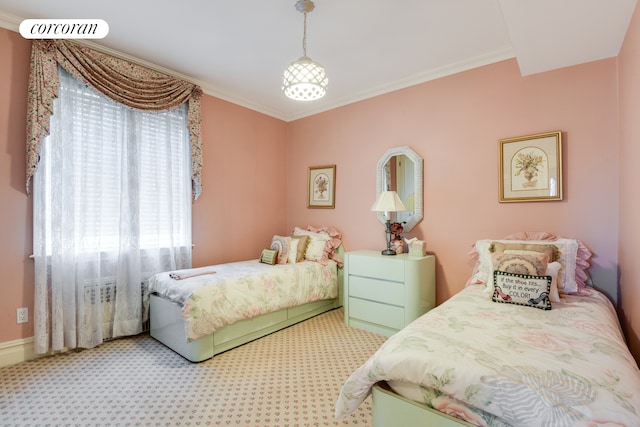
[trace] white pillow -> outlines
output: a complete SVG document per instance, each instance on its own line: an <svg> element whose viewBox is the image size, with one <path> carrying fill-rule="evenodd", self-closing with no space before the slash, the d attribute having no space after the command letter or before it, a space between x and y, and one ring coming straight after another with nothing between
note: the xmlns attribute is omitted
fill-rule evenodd
<svg viewBox="0 0 640 427"><path fill-rule="evenodd" d="M308 245L305 254L305 259L314 261L318 261L322 258L326 245L326 241L320 240L314 240L312 239Z"/></svg>
<svg viewBox="0 0 640 427"><path fill-rule="evenodd" d="M559 262L555 261L557 262L552 262L547 265L547 270L546 275L552 277L551 288L549 297L552 302L560 302L558 287L558 274L562 266Z"/></svg>
<svg viewBox="0 0 640 427"><path fill-rule="evenodd" d="M296 236L309 236L309 240L310 239L305 252L305 260L318 261L322 259L327 242L331 240L331 236L325 232L314 232L295 227L293 235Z"/></svg>
<svg viewBox="0 0 640 427"><path fill-rule="evenodd" d="M478 254L478 269L472 278L474 283L481 283L487 285L487 292L492 293L493 291L492 279L493 269L490 248L492 242L555 245L558 249L559 253L559 257L558 261L561 265L558 275L558 283L557 288L560 293L574 293L578 291L578 286L575 279L576 273L576 266L578 247L578 241L574 239L561 238L552 241L518 240L507 240L485 239L476 241L475 247Z"/></svg>

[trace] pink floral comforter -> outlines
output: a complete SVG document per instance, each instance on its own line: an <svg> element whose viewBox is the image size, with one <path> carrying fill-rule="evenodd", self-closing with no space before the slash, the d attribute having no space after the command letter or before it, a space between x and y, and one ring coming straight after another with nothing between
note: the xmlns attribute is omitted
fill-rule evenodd
<svg viewBox="0 0 640 427"><path fill-rule="evenodd" d="M593 289L588 296L566 296L549 311L533 308L492 302L482 290L482 286L475 285L466 288L446 302L418 319L393 336L363 365L352 374L343 387L336 405L336 417L341 418L353 412L368 395L376 382L387 381L397 392L411 382L414 386L412 398L436 409L480 426L640 426L640 372L623 339L615 311L607 298Z"/></svg>
<svg viewBox="0 0 640 427"><path fill-rule="evenodd" d="M192 341L210 334L221 327L241 320L319 300L332 299L338 297L337 266L335 261L329 259L326 266L309 260L294 264L283 264L269 265L252 260L186 270L182 272L191 275L200 273L204 274L180 280L171 279L170 272L157 274L151 278L148 287L149 293L156 293L182 305L182 315L186 324L187 340Z"/></svg>

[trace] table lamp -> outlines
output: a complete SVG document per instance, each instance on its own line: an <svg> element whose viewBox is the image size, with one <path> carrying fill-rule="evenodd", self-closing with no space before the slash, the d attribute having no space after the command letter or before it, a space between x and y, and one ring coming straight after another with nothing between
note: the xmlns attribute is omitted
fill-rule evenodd
<svg viewBox="0 0 640 427"><path fill-rule="evenodd" d="M386 231L387 249L382 251L382 255L396 255L396 251L391 249L391 231L390 212L395 212L406 211L406 208L395 191L384 191L379 194L377 199L371 209L373 211L380 212L384 212L386 220Z"/></svg>

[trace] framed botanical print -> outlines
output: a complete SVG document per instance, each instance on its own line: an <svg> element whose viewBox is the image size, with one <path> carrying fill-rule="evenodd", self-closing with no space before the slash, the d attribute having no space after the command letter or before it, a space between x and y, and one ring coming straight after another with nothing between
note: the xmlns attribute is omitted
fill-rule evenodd
<svg viewBox="0 0 640 427"><path fill-rule="evenodd" d="M324 166L319 166L309 167L308 174L308 208L335 208L336 173L336 165L328 165Z"/></svg>
<svg viewBox="0 0 640 427"><path fill-rule="evenodd" d="M499 202L521 202L562 200L562 131L551 132L499 140Z"/></svg>

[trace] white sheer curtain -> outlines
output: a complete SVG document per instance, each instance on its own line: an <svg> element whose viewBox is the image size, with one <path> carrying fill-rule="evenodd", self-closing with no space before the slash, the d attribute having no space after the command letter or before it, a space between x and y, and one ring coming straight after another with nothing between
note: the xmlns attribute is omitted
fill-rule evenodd
<svg viewBox="0 0 640 427"><path fill-rule="evenodd" d="M186 104L171 111L151 112L131 109L115 102L76 80L59 66L61 84L59 96L55 101L49 136L43 142L33 188L35 285L35 352L39 353L66 348L89 348L98 345L106 338L136 334L142 331L142 284L152 273L191 267L191 161Z"/></svg>

